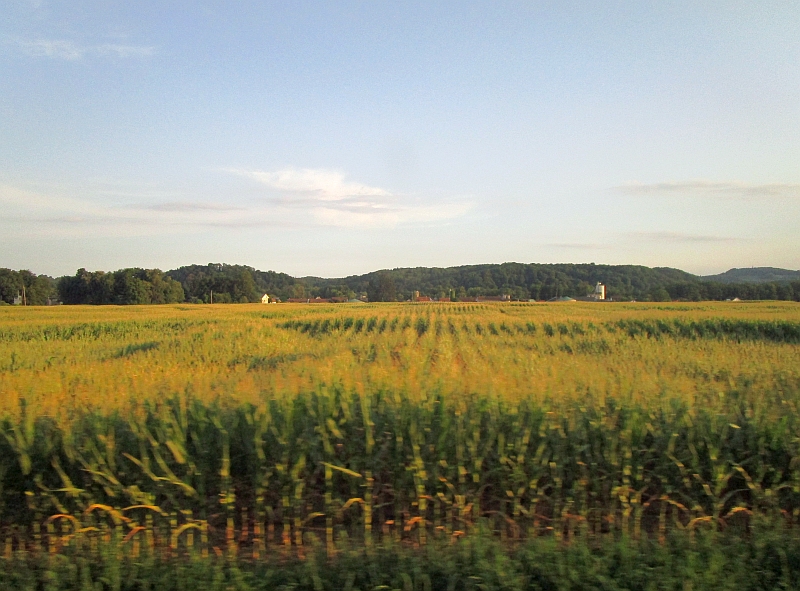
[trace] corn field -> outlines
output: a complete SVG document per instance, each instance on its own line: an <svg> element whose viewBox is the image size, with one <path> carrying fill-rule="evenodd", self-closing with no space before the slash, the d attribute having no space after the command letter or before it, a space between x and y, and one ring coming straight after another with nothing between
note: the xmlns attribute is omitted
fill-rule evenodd
<svg viewBox="0 0 800 591"><path fill-rule="evenodd" d="M133 557L154 554L238 557L302 556L320 547L330 557L352 546L455 544L481 531L508 545L543 536L560 543L620 536L664 543L671 532L745 531L762 521L800 529L800 306L792 303L640 304L448 304L286 305L0 308L0 554L9 557L22 550L57 554L73 547L96 553L111 543Z"/></svg>

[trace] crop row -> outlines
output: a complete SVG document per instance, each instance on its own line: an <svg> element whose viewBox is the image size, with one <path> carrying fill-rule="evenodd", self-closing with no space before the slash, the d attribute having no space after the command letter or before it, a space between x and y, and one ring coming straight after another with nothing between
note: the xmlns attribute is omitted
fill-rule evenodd
<svg viewBox="0 0 800 591"><path fill-rule="evenodd" d="M167 322L163 321L150 320L148 321L139 321L82 323L66 325L60 324L47 325L33 329L27 328L20 330L0 329L0 342L64 341L81 340L97 340L105 338L128 338L146 331L158 330L167 332L185 330L190 327L202 325L205 321L189 320L176 320Z"/></svg>
<svg viewBox="0 0 800 591"><path fill-rule="evenodd" d="M569 399L586 397L585 386L591 384L593 397L657 403L662 391L691 402L721 386L751 384L769 391L778 387L782 376L797 376L797 338L800 308L786 304L776 310L771 304L686 311L676 305L669 308L680 316L652 308L592 305L559 308L542 306L495 306L473 313L448 314L438 307L410 304L377 304L354 307L316 306L242 306L53 308L39 310L3 309L7 321L0 329L9 339L0 340L0 418L19 419L19 399L25 399L31 414L52 416L65 427L88 407L100 413L128 412L132 402L157 400L188 392L206 403L221 399L258 405L271 398L281 399L336 384L349 389L427 394L436 392L455 397L468 393L540 400L546 395ZM752 390L754 400L760 400L760 392Z"/></svg>
<svg viewBox="0 0 800 591"><path fill-rule="evenodd" d="M775 342L800 343L800 324L788 321L755 321L716 318L695 321L673 320L621 320L599 324L573 322L541 323L541 334L551 337L556 335L573 337L600 332L627 334L631 338L639 337L656 338L667 337L691 339L726 338L737 341L760 340ZM278 323L279 328L294 330L314 337L338 332L369 333L413 329L420 337L431 329L440 334L445 331L454 334L461 332L468 335L537 335L537 326L534 322L519 323L493 322L479 323L455 322L451 319L432 319L427 316L382 318L372 317L340 317L309 320L290 320Z"/></svg>

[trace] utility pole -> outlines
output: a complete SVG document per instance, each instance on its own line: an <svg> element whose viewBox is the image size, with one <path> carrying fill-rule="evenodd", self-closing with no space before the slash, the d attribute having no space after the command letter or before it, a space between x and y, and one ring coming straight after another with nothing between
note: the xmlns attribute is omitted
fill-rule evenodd
<svg viewBox="0 0 800 591"><path fill-rule="evenodd" d="M213 290L211 290L210 293L210 303L213 304Z"/></svg>
<svg viewBox="0 0 800 591"><path fill-rule="evenodd" d="M23 280L22 287L22 292L23 306L25 306L27 305L26 298L26 293L24 281Z"/></svg>

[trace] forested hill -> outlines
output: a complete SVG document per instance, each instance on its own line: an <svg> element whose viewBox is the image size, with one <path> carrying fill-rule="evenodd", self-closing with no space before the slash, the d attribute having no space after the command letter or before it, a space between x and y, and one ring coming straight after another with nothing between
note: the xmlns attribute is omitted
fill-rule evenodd
<svg viewBox="0 0 800 591"><path fill-rule="evenodd" d="M796 271L770 267L753 267L749 268L734 268L720 274L701 277L703 280L720 282L725 283L753 283L786 282L800 280L800 271Z"/></svg>
<svg viewBox="0 0 800 591"><path fill-rule="evenodd" d="M111 272L78 270L75 275L55 279L25 271L0 270L0 304L14 302L25 286L26 304L41 304L57 299L66 304L148 304L181 302L206 303L212 300L216 303L257 302L265 292L284 301L290 298L340 297L346 299L365 296L372 301L409 300L414 290L432 298L449 297L456 300L475 296L508 295L517 300L544 300L561 296L584 296L590 293L597 282L605 283L607 296L616 300L663 301L676 300L775 299L800 301L800 279L795 272L765 267L760 274L752 275L753 269L734 269L718 276L700 277L675 269L625 265L508 263L473 265L444 268L399 268L340 278L295 277L275 271L263 271L247 266L212 263L205 265L191 265L165 272L155 269L122 269Z"/></svg>
<svg viewBox="0 0 800 591"><path fill-rule="evenodd" d="M260 271L248 266L219 264L212 263L207 265L193 265L181 267L167 272L168 276L181 283L188 301L208 302L213 291L215 303L236 303L257 301L265 293L289 297L297 280L287 274L271 271Z"/></svg>
<svg viewBox="0 0 800 591"><path fill-rule="evenodd" d="M658 291L668 284L697 281L697 276L672 268L652 268L630 265L560 264L540 264L502 263L440 268L417 267L378 271L362 275L336 279L302 278L309 287L324 288L331 286L345 285L354 292L369 292L371 282L374 290L381 278L392 283L398 299L408 299L415 290L432 297L450 296L457 298L470 296L510 294L514 299L547 299L564 295L583 296L591 292L597 282L605 283L608 293L620 298L641 298L655 294L664 295Z"/></svg>

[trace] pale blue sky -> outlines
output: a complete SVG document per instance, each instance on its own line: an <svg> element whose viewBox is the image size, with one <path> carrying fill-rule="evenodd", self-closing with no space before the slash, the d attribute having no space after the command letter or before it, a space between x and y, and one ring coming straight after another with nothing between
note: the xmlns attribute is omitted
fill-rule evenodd
<svg viewBox="0 0 800 591"><path fill-rule="evenodd" d="M79 267L109 270L131 266L170 268L190 263L229 262L302 275L339 276L401 266L438 266L505 261L626 263L676 267L704 275L737 266L800 267L800 2L551 2L116 2L0 0L0 266L56 275L71 274Z"/></svg>

